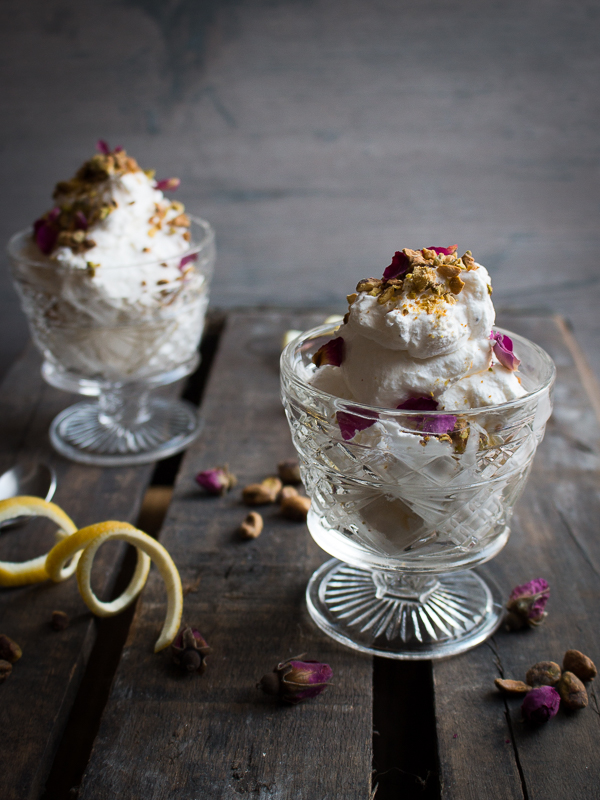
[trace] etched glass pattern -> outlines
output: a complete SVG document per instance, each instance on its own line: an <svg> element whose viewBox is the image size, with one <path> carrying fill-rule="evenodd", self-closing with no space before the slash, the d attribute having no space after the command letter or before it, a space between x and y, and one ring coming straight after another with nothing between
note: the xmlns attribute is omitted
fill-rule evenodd
<svg viewBox="0 0 600 800"><path fill-rule="evenodd" d="M450 590L449 576L491 559L508 540L510 516L523 488L550 413L554 366L545 352L527 340L510 333L522 363L518 374L528 395L500 406L456 412L457 424L450 436L423 432L426 418L450 412L410 412L376 408L345 401L315 389L307 382L314 370L310 357L333 334L334 328L321 327L305 334L287 347L282 356L282 399L301 466L302 477L312 502L308 522L312 537L327 553L365 573L361 593L370 585L371 600L360 594L353 598L349 572L340 572L326 592L309 587L309 608L318 623L331 634L331 615L335 613L351 639L365 624L379 643L372 652L389 651L392 639L400 657L434 657L465 649L494 613L480 578L466 573L466 592L449 600L450 592L458 592L455 578ZM391 574L398 600L398 580L407 592L406 580L433 580L438 587L427 603L412 599L391 602L394 592L381 590ZM345 441L337 418L342 413L370 425ZM350 607L360 609L358 617L332 600L340 590ZM350 594L338 584L344 574ZM478 596L473 610L473 592Z"/></svg>

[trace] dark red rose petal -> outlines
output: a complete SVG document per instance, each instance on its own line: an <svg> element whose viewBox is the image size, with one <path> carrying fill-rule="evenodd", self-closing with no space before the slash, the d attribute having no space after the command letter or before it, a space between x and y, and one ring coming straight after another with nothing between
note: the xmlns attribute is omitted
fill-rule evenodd
<svg viewBox="0 0 600 800"><path fill-rule="evenodd" d="M86 216L80 211L75 212L75 222L77 228L83 230L87 230L88 226L88 222Z"/></svg>
<svg viewBox="0 0 600 800"><path fill-rule="evenodd" d="M344 354L344 341L343 337L336 337L325 344L316 351L312 358L312 362L318 367L326 365L340 366L343 360Z"/></svg>
<svg viewBox="0 0 600 800"><path fill-rule="evenodd" d="M418 411L430 411L437 410L438 404L436 400L430 396L423 396L415 398L410 398L397 406L397 410Z"/></svg>
<svg viewBox="0 0 600 800"><path fill-rule="evenodd" d="M97 142L96 147L99 152L105 155L109 155L111 151L109 146L107 142L100 138Z"/></svg>
<svg viewBox="0 0 600 800"><path fill-rule="evenodd" d="M364 430L372 426L377 420L376 414L371 418L349 412L337 411L336 418L343 439L347 441L353 438L357 432Z"/></svg>
<svg viewBox="0 0 600 800"><path fill-rule="evenodd" d="M397 250L392 258L392 262L385 270L383 274L383 280L386 281L402 277L410 270L410 261L404 253Z"/></svg>
<svg viewBox="0 0 600 800"><path fill-rule="evenodd" d="M58 230L51 226L44 220L39 220L34 224L35 232L35 241L41 252L49 256L55 246L58 236ZM42 223L38 225L37 223Z"/></svg>

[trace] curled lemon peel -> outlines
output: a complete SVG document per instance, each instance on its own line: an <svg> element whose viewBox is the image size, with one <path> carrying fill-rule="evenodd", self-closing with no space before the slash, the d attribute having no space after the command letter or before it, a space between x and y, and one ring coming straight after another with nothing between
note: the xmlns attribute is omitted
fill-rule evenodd
<svg viewBox="0 0 600 800"><path fill-rule="evenodd" d="M46 573L54 580L60 575L65 563L83 549L77 568L77 579L80 592L85 603L92 612L101 616L111 616L121 611L134 601L145 584L150 566L150 560L154 561L163 579L167 592L167 609L162 629L153 651L158 652L171 644L179 629L183 607L183 595L180 576L174 563L166 549L151 537L127 523L115 521L107 521L80 529L70 537L59 542L49 553L46 559ZM119 597L107 604L97 599L91 587L91 571L94 557L100 546L108 540L124 540L139 549L136 569L129 585Z"/></svg>
<svg viewBox="0 0 600 800"><path fill-rule="evenodd" d="M36 497L28 496L19 496L0 501L0 522L23 516L38 517L45 517L59 525L55 535L58 541L64 540L72 535L77 531L77 527L61 508L55 504ZM46 562L47 554L22 562L0 561L0 586L7 587L19 586L47 580ZM69 565L64 564L57 574L56 580L61 581L71 576L75 572L80 554L76 554Z"/></svg>

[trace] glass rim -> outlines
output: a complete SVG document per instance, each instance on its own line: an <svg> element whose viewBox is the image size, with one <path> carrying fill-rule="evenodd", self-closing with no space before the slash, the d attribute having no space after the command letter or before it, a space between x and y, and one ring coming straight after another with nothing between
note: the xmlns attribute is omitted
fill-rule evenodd
<svg viewBox="0 0 600 800"><path fill-rule="evenodd" d="M336 408L355 414L361 414L370 419L384 415L390 418L433 418L450 415L473 416L509 410L520 406L542 394L552 386L556 377L556 367L553 360L545 350L529 339L506 329L495 326L491 329L504 334L534 350L546 365L547 374L541 384L532 391L518 398L500 404L464 409L409 410L370 405L356 401L344 399L309 384L296 374L291 364L291 358L298 346L309 340L333 333L341 327L340 323L326 323L305 331L284 348L280 357L281 372L292 383L305 390L308 389L330 403L332 398Z"/></svg>
<svg viewBox="0 0 600 800"><path fill-rule="evenodd" d="M203 232L201 240L180 253L165 256L148 258L131 263L101 267L102 270L120 270L150 266L166 261L181 259L198 254L212 245L215 239L215 231L209 222L202 218L188 214L193 226L192 230ZM50 259L42 255L39 260L22 254L20 247L24 237L28 236L32 238L33 226L20 230L11 236L7 245L7 252L10 258L18 262L31 266L50 269L62 269L66 270L73 269L81 270L80 266L76 268Z"/></svg>

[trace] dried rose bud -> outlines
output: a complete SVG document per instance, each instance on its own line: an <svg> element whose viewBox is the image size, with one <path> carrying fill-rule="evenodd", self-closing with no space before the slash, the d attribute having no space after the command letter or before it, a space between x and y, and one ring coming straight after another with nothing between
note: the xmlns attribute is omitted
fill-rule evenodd
<svg viewBox="0 0 600 800"><path fill-rule="evenodd" d="M12 671L12 664L8 660L0 659L0 683L3 683L10 675Z"/></svg>
<svg viewBox="0 0 600 800"><path fill-rule="evenodd" d="M290 459L278 463L278 476L284 484L290 484L294 485L302 482L298 460Z"/></svg>
<svg viewBox="0 0 600 800"><path fill-rule="evenodd" d="M257 538L262 532L264 525L262 516L256 512L250 512L240 526L239 530L243 538L250 539Z"/></svg>
<svg viewBox="0 0 600 800"><path fill-rule="evenodd" d="M507 694L522 694L531 691L533 687L521 681L495 678L494 682L497 688L501 691Z"/></svg>
<svg viewBox="0 0 600 800"><path fill-rule="evenodd" d="M572 673L578 677L582 681L586 682L594 679L597 675L597 668L592 660L579 651L575 650L567 650L563 660L563 669Z"/></svg>
<svg viewBox="0 0 600 800"><path fill-rule="evenodd" d="M582 681L572 672L566 671L562 676L556 687L565 706L571 710L575 710L584 708L589 704L588 695L585 687Z"/></svg>
<svg viewBox="0 0 600 800"><path fill-rule="evenodd" d="M341 336L332 339L318 349L312 357L312 362L318 367L327 365L340 366L344 357L344 340Z"/></svg>
<svg viewBox="0 0 600 800"><path fill-rule="evenodd" d="M556 715L559 709L560 701L560 696L556 689L550 686L542 686L533 689L527 693L521 706L523 717L526 721L537 723L544 723Z"/></svg>
<svg viewBox="0 0 600 800"><path fill-rule="evenodd" d="M521 363L519 359L513 354L513 343L509 336L493 331L490 334L490 339L493 343L493 350L494 354L502 366L511 371L516 371Z"/></svg>
<svg viewBox="0 0 600 800"><path fill-rule="evenodd" d="M66 629L69 625L70 621L68 616L64 611L55 610L52 614L51 622L50 623L52 628L57 631L61 631Z"/></svg>
<svg viewBox="0 0 600 800"><path fill-rule="evenodd" d="M310 498L299 495L296 491L296 494L283 496L280 507L281 514L288 519L295 521L306 521L308 513L311 503Z"/></svg>
<svg viewBox="0 0 600 800"><path fill-rule="evenodd" d="M161 191L169 190L171 191L175 190L179 187L181 182L179 178L168 178L156 181L154 188Z"/></svg>
<svg viewBox="0 0 600 800"><path fill-rule="evenodd" d="M263 505L276 502L278 496L282 489L282 484L279 478L273 477L269 477L264 479L261 483L250 484L243 489L242 498L244 503L251 506L258 505Z"/></svg>
<svg viewBox="0 0 600 800"><path fill-rule="evenodd" d="M206 656L212 652L211 648L209 647L199 631L190 627L185 627L177 636L171 646L172 660L186 672L192 672L196 671L203 675L206 668Z"/></svg>
<svg viewBox="0 0 600 800"><path fill-rule="evenodd" d="M557 684L561 677L561 668L557 663L549 661L538 662L529 669L526 675L526 682L530 685L535 687L540 686L553 686Z"/></svg>
<svg viewBox="0 0 600 800"><path fill-rule="evenodd" d="M22 655L22 651L19 645L10 638L4 634L0 634L0 660L7 661L12 664L19 660Z"/></svg>
<svg viewBox="0 0 600 800"><path fill-rule="evenodd" d="M195 477L196 482L207 491L210 495L223 495L233 487L237 482L236 476L229 472L227 465L199 472Z"/></svg>
<svg viewBox="0 0 600 800"><path fill-rule="evenodd" d="M323 692L334 674L331 668L328 664L310 660L306 661L299 660L303 657L298 656L281 663L270 673L264 676L258 684L266 693L279 696L283 700L292 704L296 704L302 701L316 696Z"/></svg>
<svg viewBox="0 0 600 800"><path fill-rule="evenodd" d="M507 627L512 630L528 626L534 627L542 623L547 615L545 609L550 593L549 585L545 579L539 578L532 580L525 584L515 587L511 593L507 606L508 614L506 619Z"/></svg>

